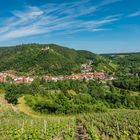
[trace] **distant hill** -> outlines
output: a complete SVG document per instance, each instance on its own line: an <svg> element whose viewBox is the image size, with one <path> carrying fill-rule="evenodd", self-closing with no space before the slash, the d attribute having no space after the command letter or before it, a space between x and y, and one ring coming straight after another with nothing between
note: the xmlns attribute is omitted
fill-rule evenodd
<svg viewBox="0 0 140 140"><path fill-rule="evenodd" d="M119 66L117 70L117 73L123 73L123 75L129 74L129 78L131 74L132 75L140 75L140 52L135 52L137 53L118 53L114 54L116 53L108 54L102 54L102 56L106 58L111 60L114 63Z"/></svg>
<svg viewBox="0 0 140 140"><path fill-rule="evenodd" d="M83 51L82 52L85 52L86 56L82 55L81 51L77 51L73 49L71 49L53 44L27 44L25 45L21 45L17 46L0 48L0 71L4 71L11 70L18 72L18 73L27 74L27 73L31 75L34 74L44 74L57 75L61 74L65 75L66 74L70 74L74 72L78 72L80 71L80 67L82 63L86 63L88 60L88 56L89 52ZM92 53L90 53L90 59L97 58L98 56Z"/></svg>
<svg viewBox="0 0 140 140"><path fill-rule="evenodd" d="M106 57L113 57L122 56L120 57L125 56L140 56L140 52L133 52L131 53L113 53L101 54L99 55Z"/></svg>
<svg viewBox="0 0 140 140"><path fill-rule="evenodd" d="M81 64L86 63L90 60L93 60L93 66L95 70L101 70L105 71L109 69L111 72L112 70L112 66L110 64L110 60L108 60L104 58L103 57L88 51L80 50L76 50L64 47L54 44L25 44L16 46L8 47L1 47L0 50L0 71L8 71L10 70L15 71L20 74L39 75L47 74L50 75L65 75L80 72L80 68Z"/></svg>

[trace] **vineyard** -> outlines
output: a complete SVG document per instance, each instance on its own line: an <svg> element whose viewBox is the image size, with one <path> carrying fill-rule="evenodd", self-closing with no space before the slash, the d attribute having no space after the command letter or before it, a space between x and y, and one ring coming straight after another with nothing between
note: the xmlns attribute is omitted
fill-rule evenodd
<svg viewBox="0 0 140 140"><path fill-rule="evenodd" d="M17 109L0 98L0 140L139 140L140 138L140 111L138 110L123 110L119 109L113 110L108 110L107 112L103 113L96 113L73 115L39 115L32 117L34 116L27 115L24 113L20 113Z"/></svg>
<svg viewBox="0 0 140 140"><path fill-rule="evenodd" d="M29 115L27 115L24 113L19 112L18 108L17 107L7 103L4 99L2 94L0 94L0 140L59 140L64 139L69 140L73 140L76 128L76 124L75 119L73 116L53 116L55 115L47 116L39 115L32 117Z"/></svg>
<svg viewBox="0 0 140 140"><path fill-rule="evenodd" d="M9 113L0 114L0 139L3 140L45 140L49 140L53 139L53 140L57 139L57 140L61 139L72 140L74 139L75 127L75 119L72 117L54 117L52 116L44 118L30 118L30 117L23 114L17 114L13 112L9 112Z"/></svg>
<svg viewBox="0 0 140 140"><path fill-rule="evenodd" d="M6 113L0 113L0 139L3 140L57 140L74 140L75 135L76 133L77 125L76 121L80 122L83 126L80 126L85 128L88 135L88 140L101 140L99 139L106 140L138 140L140 137L140 118L137 116L140 116L140 112L138 111L114 111L106 113L85 114L77 117L59 116L50 116L43 118L32 118L23 114L16 113L11 111L10 111Z"/></svg>
<svg viewBox="0 0 140 140"><path fill-rule="evenodd" d="M113 140L139 140L140 138L140 111L136 110L112 110L105 113L98 113L86 114L80 117L79 121L83 124L90 136L92 140L100 140L100 139L104 140L108 139Z"/></svg>

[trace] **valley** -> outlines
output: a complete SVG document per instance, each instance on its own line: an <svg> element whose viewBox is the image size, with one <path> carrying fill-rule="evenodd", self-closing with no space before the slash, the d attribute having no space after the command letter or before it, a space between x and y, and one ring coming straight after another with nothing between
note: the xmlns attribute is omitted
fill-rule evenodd
<svg viewBox="0 0 140 140"><path fill-rule="evenodd" d="M140 137L140 90L140 80L139 75L140 65L139 61L140 57L139 53L133 54L134 53L121 56L123 54L106 54L99 55L86 51L79 51L52 44L29 44L19 46L4 48L0 48L0 118L0 139L5 140L29 140L27 139L36 140L138 140Z"/></svg>
<svg viewBox="0 0 140 140"><path fill-rule="evenodd" d="M140 0L1 0L0 3L0 140L140 140Z"/></svg>

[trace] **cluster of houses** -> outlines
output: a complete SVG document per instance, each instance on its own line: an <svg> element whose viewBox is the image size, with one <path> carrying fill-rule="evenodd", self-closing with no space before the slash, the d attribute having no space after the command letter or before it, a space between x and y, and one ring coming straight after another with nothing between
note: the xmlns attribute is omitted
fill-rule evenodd
<svg viewBox="0 0 140 140"><path fill-rule="evenodd" d="M18 76L12 73L8 72L1 72L0 75L0 83L4 83L10 81L8 82L22 83L30 83L36 78L23 76Z"/></svg>
<svg viewBox="0 0 140 140"><path fill-rule="evenodd" d="M68 79L77 80L84 80L82 79L89 80L93 80L97 79L102 80L112 80L115 78L105 75L105 73L101 72L92 72L82 73L69 75L63 76L32 76L28 77L24 76L16 76L16 75L4 72L5 73L0 73L0 81L1 83L6 82L7 82L7 81L9 78L10 76L10 78L9 82L18 83L32 83L34 79L38 78L43 79L45 79L47 81L56 81Z"/></svg>
<svg viewBox="0 0 140 140"><path fill-rule="evenodd" d="M1 72L0 75L0 82L6 82L7 77L11 77L11 79L14 75L10 73L6 72Z"/></svg>
<svg viewBox="0 0 140 140"><path fill-rule="evenodd" d="M101 80L105 80L105 81L109 80L113 80L114 78L114 77L106 75L104 72L93 72L93 69L91 63L92 65L92 61L88 61L90 62L87 64L82 64L81 67L81 73L77 74L68 75L64 76L46 76L48 75L44 76L18 76L15 74L11 72L1 72L0 75L0 83L8 82L15 83L32 83L34 79L38 78L43 79L47 81L56 81L68 79L77 80L94 80L96 79ZM50 48L48 47L44 49L48 50Z"/></svg>
<svg viewBox="0 0 140 140"><path fill-rule="evenodd" d="M84 80L82 79L89 80L93 80L97 79L102 80L113 80L113 77L106 76L105 73L101 72L89 72L87 73L82 73L69 75L63 76L55 76L57 77L49 76L43 76L42 78L46 80L51 80L55 81L67 79L78 80Z"/></svg>
<svg viewBox="0 0 140 140"><path fill-rule="evenodd" d="M91 67L92 61L91 61L87 64L82 64L81 67L81 73L86 73L94 71L93 70L92 65Z"/></svg>

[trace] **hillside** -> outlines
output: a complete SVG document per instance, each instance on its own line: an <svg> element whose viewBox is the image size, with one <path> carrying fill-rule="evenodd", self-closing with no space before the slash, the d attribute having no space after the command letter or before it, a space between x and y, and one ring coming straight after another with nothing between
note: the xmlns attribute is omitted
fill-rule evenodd
<svg viewBox="0 0 140 140"><path fill-rule="evenodd" d="M23 109L24 108L20 108L26 105L22 102L22 106L20 101L18 106L14 106L6 102L3 96L5 96L4 95L0 93L0 118L1 122L0 129L0 139L3 140L9 140L14 139L19 140L23 139L27 140L31 139L50 140L74 140L72 139L78 140L82 138L88 139L91 140L97 139L97 140L101 139L102 140L113 139L117 138L121 140L125 139L124 138L129 140L131 138L139 139L139 132L137 128L139 128L139 124L140 120L140 111L138 110L122 109L116 109L110 110L106 112L101 112L95 113L95 112L84 114L83 113L75 115L54 115L40 114L36 113L36 115L32 114L33 113L28 112L29 110L27 106L25 113ZM127 127L123 127L126 126L127 124Z"/></svg>
<svg viewBox="0 0 140 140"><path fill-rule="evenodd" d="M18 74L27 75L25 74L32 75L41 75L45 74L52 75L67 75L72 73L76 73L80 72L80 70L81 64L86 63L90 60L94 60L92 61L96 64L94 67L95 70L105 70L102 64L99 69L97 63L104 63L104 66L108 67L109 66L108 70L111 67L108 65L108 60L100 56L90 52L86 51L79 51L72 49L60 46L53 44L25 44L27 45L22 45L10 47L4 47L0 48L0 71L7 71L11 70L17 72Z"/></svg>
<svg viewBox="0 0 140 140"><path fill-rule="evenodd" d="M136 91L140 91L140 52L136 52L138 53L127 53L111 54L105 54L101 56L107 57L106 58L111 60L112 62L118 66L116 70L116 74L115 72L117 78L114 82L114 84L115 86L123 89Z"/></svg>
<svg viewBox="0 0 140 140"><path fill-rule="evenodd" d="M119 70L118 73L120 73L120 72L124 74L125 76L126 74L134 76L137 75L137 76L140 75L140 52L136 52L138 53L125 53L109 54L102 54L102 56L107 58L108 59L112 60L113 62L114 63L119 66L118 69Z"/></svg>
<svg viewBox="0 0 140 140"><path fill-rule="evenodd" d="M12 83L8 82L4 83L0 83L0 113L0 118L1 122L0 129L0 139L4 140L13 139L19 140L24 139L60 140L87 139L92 140L97 139L106 140L117 139L121 140L126 139L139 139L139 132L137 128L139 127L140 117L138 117L140 114L140 83L139 72L135 73L135 67L137 71L139 67L139 56L105 56L97 55L87 51L80 50L78 51L52 44L45 45L33 44L29 45L24 45L0 49L0 67L1 71L11 70L15 71L19 74L26 74L35 75L44 74L57 75L62 74L62 75L80 71L81 64L86 63L90 60L92 60L91 66L97 71L104 71L109 74L113 74L115 79L111 81L102 81L98 79L90 80L77 80L67 79L54 81L37 78L30 84L16 83Z"/></svg>

